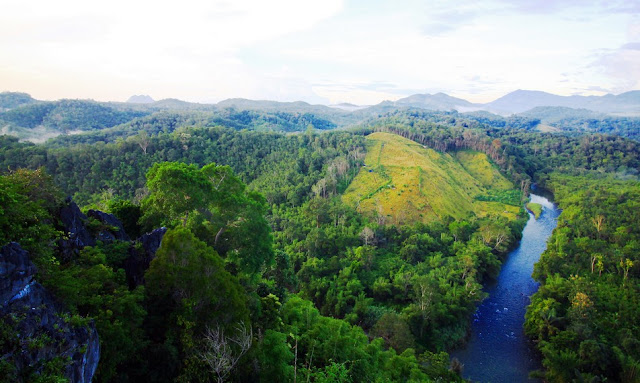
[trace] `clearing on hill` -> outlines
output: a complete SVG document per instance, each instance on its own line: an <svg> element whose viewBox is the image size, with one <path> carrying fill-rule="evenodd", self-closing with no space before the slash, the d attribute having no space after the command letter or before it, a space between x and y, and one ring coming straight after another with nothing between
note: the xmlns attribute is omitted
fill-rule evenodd
<svg viewBox="0 0 640 383"><path fill-rule="evenodd" d="M469 150L459 151L452 154L438 152L415 142L394 134L378 132L367 136L367 153L364 165L344 193L343 200L350 205L355 206L359 212L376 217L379 223L398 224L420 221L427 223L440 219L448 215L457 218L466 218L472 216L503 215L513 220L520 210L520 192L514 189L514 185L501 174L484 153Z"/></svg>

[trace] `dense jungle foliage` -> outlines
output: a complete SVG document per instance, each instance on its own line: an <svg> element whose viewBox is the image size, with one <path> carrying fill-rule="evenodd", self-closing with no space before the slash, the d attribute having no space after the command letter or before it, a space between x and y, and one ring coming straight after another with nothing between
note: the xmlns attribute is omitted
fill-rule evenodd
<svg viewBox="0 0 640 383"><path fill-rule="evenodd" d="M637 142L618 137L547 134L520 128L490 126L458 114L403 111L365 122L353 131L318 132L311 128L296 134L240 130L186 117L176 120L172 115L144 117L127 124L128 134L99 130L91 141L70 136L42 145L19 142L16 138L0 135L0 187L2 242L18 241L30 252L39 269L37 279L59 298L77 321L94 322L100 336L101 357L95 381L313 381L317 382L460 381L459 366L451 365L446 351L464 342L475 307L485 296L481 285L496 277L505 255L519 240L526 215L521 206L532 180L553 189L565 213L534 275L543 282L527 316L527 333L539 342L549 380L560 381L597 376L624 381L637 377L637 319L636 247L638 185L635 181L639 167ZM397 225L364 215L340 198L365 161L365 135L375 131L394 133L441 152L472 150L484 153L516 186L500 200L522 208L517 220L494 214L455 219L445 214L433 223L409 222ZM133 286L125 279L124 264L131 242L118 241L85 247L75 257L63 257L50 245L62 236L57 216L67 194L80 205L117 215L131 238L161 226L169 228L144 278L145 283ZM220 341L231 344L228 362L220 363Z"/></svg>
<svg viewBox="0 0 640 383"><path fill-rule="evenodd" d="M527 312L525 327L527 334L536 340L543 355L547 379L552 382L583 381L612 381L631 382L638 381L640 372L640 329L637 322L640 317L640 274L638 270L640 243L640 184L636 181L624 181L568 176L553 173L548 184L554 191L556 199L563 211L559 219L559 223L534 271L534 277L542 283Z"/></svg>

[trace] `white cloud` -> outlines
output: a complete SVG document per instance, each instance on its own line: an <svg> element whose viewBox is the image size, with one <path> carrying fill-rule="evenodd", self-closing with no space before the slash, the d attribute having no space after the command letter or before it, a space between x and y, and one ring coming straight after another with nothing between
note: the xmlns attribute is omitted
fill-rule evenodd
<svg viewBox="0 0 640 383"><path fill-rule="evenodd" d="M185 0L178 3L115 0L99 4L73 0L3 3L0 18L0 83L4 90L28 91L38 98L87 97L104 100L124 100L132 94L149 93L155 98L175 97L195 101L215 101L230 97L265 99L345 102L371 104L417 92L440 91L481 103L518 88L539 89L565 95L595 89L620 89L637 88L639 57L616 48L639 41L638 16L624 1L586 3L575 0L561 4L547 0L537 3L500 0L451 2L408 0L400 3L353 0L298 1L290 0L201 1ZM596 53L599 67L588 66Z"/></svg>
<svg viewBox="0 0 640 383"><path fill-rule="evenodd" d="M339 11L343 5L340 0L301 2L293 0L261 1L183 1L176 3L116 0L104 3L98 8L91 1L11 2L0 15L0 84L14 90L26 90L45 98L74 97L91 97L99 99L126 99L130 93L155 92L154 97L181 97L192 100L230 96L257 97L267 75L248 68L236 58L237 51L245 46L263 43L276 38L308 29Z"/></svg>
<svg viewBox="0 0 640 383"><path fill-rule="evenodd" d="M601 55L593 64L594 67L607 77L614 80L611 87L613 92L618 93L624 92L636 89L640 89L640 50L636 44L626 44L618 49Z"/></svg>

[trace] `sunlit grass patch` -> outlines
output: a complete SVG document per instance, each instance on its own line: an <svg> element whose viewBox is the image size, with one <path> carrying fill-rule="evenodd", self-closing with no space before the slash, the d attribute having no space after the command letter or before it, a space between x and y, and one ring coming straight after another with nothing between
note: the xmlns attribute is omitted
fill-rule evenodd
<svg viewBox="0 0 640 383"><path fill-rule="evenodd" d="M498 195L512 192L512 183L505 179L490 162L485 154L471 151L465 151L453 154L441 153L394 134L386 133L375 133L367 136L367 153L364 165L342 196L345 202L357 208L360 212L373 217L380 216L385 223L396 224L420 221L429 222L448 216L456 218L465 218L474 215L484 216L488 214L515 217L520 207L506 207L501 198L478 201L478 196L489 195L493 189Z"/></svg>

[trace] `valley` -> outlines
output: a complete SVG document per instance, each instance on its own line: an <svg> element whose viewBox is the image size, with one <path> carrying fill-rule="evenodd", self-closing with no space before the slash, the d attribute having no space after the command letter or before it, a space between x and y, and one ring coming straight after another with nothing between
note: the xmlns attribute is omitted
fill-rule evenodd
<svg viewBox="0 0 640 383"><path fill-rule="evenodd" d="M637 272L639 142L621 135L605 135L586 130L541 132L523 119L387 106L384 112L338 111L297 103L231 101L223 109L177 102L117 105L118 113L107 112L108 106L79 102L44 105L69 118L31 118L36 108L8 114L32 122L34 133L46 126L66 133L37 145L9 135L0 136L0 187L2 243L18 242L24 251L6 247L5 254L19 254L38 268L28 281L62 302L42 315L56 315L76 327L58 327L73 345L62 353L88 351L89 365L72 360L61 364L55 351L60 338L53 327L33 325L37 315L17 315L17 303L2 308L3 379L11 381L21 376L72 379L82 370L96 381L206 381L220 374L222 381L325 381L332 375L340 381L464 381L465 377L484 380L493 369L460 348L490 350L495 357L508 346L496 321L474 322L495 306L494 293L507 290L517 293L506 306L517 328L524 326L526 337L514 327L506 333L521 346L531 338L542 355L541 364L518 362L514 377L532 374L557 382L588 376L617 380L631 376L640 357L635 353ZM555 209L528 201L532 183L554 191L562 213L546 251L542 251L552 226L531 246L527 237L531 227L545 225ZM225 371L212 369L212 351L222 331L228 342L244 341L230 349L236 365ZM541 287L522 318L536 285L530 278L533 257L522 267L519 254L535 247L542 255L532 274ZM30 290L16 287L4 293L10 299L50 302L28 294ZM478 328L497 332L497 346L481 346ZM522 276L511 289L504 280L515 273ZM25 349L36 350L37 359L23 359ZM525 213L525 203L538 217L537 222ZM619 328L604 328L614 318ZM95 333L100 339L99 356L95 347ZM21 107L10 105L7 114Z"/></svg>

